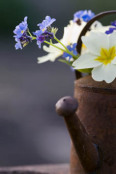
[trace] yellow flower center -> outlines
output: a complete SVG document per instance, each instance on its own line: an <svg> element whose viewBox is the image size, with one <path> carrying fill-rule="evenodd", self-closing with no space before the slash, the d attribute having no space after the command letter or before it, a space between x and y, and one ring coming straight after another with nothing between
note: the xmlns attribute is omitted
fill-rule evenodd
<svg viewBox="0 0 116 174"><path fill-rule="evenodd" d="M45 30L45 28L41 30L44 32Z"/></svg>
<svg viewBox="0 0 116 174"><path fill-rule="evenodd" d="M87 49L87 47L83 44L82 43L82 48L85 49Z"/></svg>
<svg viewBox="0 0 116 174"><path fill-rule="evenodd" d="M112 63L111 62L116 56L116 47L114 46L110 48L108 49L110 50L104 49L106 48L101 48L100 55L100 56L95 59L95 60L100 62L104 64L105 65L110 64L108 63Z"/></svg>
<svg viewBox="0 0 116 174"><path fill-rule="evenodd" d="M23 34L24 31L22 29L21 33Z"/></svg>

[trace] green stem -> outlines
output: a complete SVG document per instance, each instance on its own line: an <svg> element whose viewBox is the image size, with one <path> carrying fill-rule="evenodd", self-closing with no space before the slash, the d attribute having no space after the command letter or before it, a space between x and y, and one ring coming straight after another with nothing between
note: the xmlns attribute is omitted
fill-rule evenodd
<svg viewBox="0 0 116 174"><path fill-rule="evenodd" d="M56 37L55 35L54 38L54 39L62 45L65 49L65 50L69 51L65 45L57 38Z"/></svg>
<svg viewBox="0 0 116 174"><path fill-rule="evenodd" d="M31 37L33 37L29 30L28 28L28 32Z"/></svg>
<svg viewBox="0 0 116 174"><path fill-rule="evenodd" d="M65 45L61 42L60 41L58 38L54 37L54 39L58 42L64 47L66 51L64 52L66 52L71 55L72 55L72 57L76 60L78 57L73 54L73 53L69 51Z"/></svg>
<svg viewBox="0 0 116 174"><path fill-rule="evenodd" d="M37 38L32 36L32 40L37 40L35 39Z"/></svg>
<svg viewBox="0 0 116 174"><path fill-rule="evenodd" d="M37 38L33 36L32 35L28 29L29 36L30 35L32 38L32 40L35 40Z"/></svg>
<svg viewBox="0 0 116 174"><path fill-rule="evenodd" d="M68 51L67 53L71 55L72 55L72 56L75 60L80 56L75 56L72 52ZM65 50L65 52L66 52L66 51Z"/></svg>
<svg viewBox="0 0 116 174"><path fill-rule="evenodd" d="M47 41L43 41L46 43L60 50L64 52L65 52L67 51L63 49L59 47L58 47L55 45Z"/></svg>

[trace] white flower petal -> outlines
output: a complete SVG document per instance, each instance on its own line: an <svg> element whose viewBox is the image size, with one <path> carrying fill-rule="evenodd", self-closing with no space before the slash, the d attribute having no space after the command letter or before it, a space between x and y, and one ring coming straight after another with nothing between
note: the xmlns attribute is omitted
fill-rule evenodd
<svg viewBox="0 0 116 174"><path fill-rule="evenodd" d="M82 30L86 24L86 22L82 22L82 24L81 25L77 25L75 22L71 21L70 21L69 25L66 27L64 27L64 34L62 39L62 43L66 46L70 44L76 43L80 34Z"/></svg>
<svg viewBox="0 0 116 174"><path fill-rule="evenodd" d="M60 57L63 53L59 52L60 53L57 52L55 53L50 53L45 56L39 57L37 58L38 62L39 63L43 63L47 61L51 61L54 62L56 58Z"/></svg>
<svg viewBox="0 0 116 174"><path fill-rule="evenodd" d="M70 43L73 43L71 44L76 43L77 43L77 41L82 30L86 24L86 22L82 21L81 25L76 25L78 24L74 23L73 26L71 33Z"/></svg>
<svg viewBox="0 0 116 174"><path fill-rule="evenodd" d="M91 68L99 66L101 63L101 62L93 60L97 57L96 56L90 53L87 53L82 55L75 61L74 61L72 65L76 68L74 69L80 69Z"/></svg>
<svg viewBox="0 0 116 174"><path fill-rule="evenodd" d="M109 46L110 48L114 46L116 47L116 32L114 32L110 35L109 36Z"/></svg>
<svg viewBox="0 0 116 174"><path fill-rule="evenodd" d="M111 83L116 77L116 65L110 64L106 65L108 66L104 65L101 65L97 67L95 67L92 71L92 78L97 81L103 81L103 80L107 82L107 83Z"/></svg>
<svg viewBox="0 0 116 174"><path fill-rule="evenodd" d="M37 58L38 62L39 63L43 63L47 61L51 61L54 62L56 58L60 57L63 53L62 51L50 45L49 47L45 46L43 46L43 48L47 53L48 51L48 54L44 56L40 57ZM55 43L54 45L56 45Z"/></svg>
<svg viewBox="0 0 116 174"><path fill-rule="evenodd" d="M110 30L108 29L112 26L104 26L100 27L93 31L99 31L103 33L104 33L108 30Z"/></svg>
<svg viewBox="0 0 116 174"><path fill-rule="evenodd" d="M105 48L108 49L109 47L109 40L108 36L104 33L100 32L90 32L89 36L84 36L83 35L82 40L85 45L89 50L89 51L95 55L98 55L99 57L100 53L101 48Z"/></svg>
<svg viewBox="0 0 116 174"><path fill-rule="evenodd" d="M116 56L112 61L111 63L114 64L116 64Z"/></svg>
<svg viewBox="0 0 116 174"><path fill-rule="evenodd" d="M50 60L51 58L51 54L48 54L48 55L40 57L37 58L38 62L36 63L40 63L38 64L43 63Z"/></svg>
<svg viewBox="0 0 116 174"><path fill-rule="evenodd" d="M107 26L103 26L100 22L96 21L92 24L92 25L90 29L94 32L98 32L99 31L103 33L105 33L108 29L109 31L109 28L113 27L111 25Z"/></svg>
<svg viewBox="0 0 116 174"><path fill-rule="evenodd" d="M50 45L48 48L45 44L43 47L44 52L45 51L49 53L48 54L44 56L40 57L37 58L38 62L39 63L43 63L47 61L51 61L54 62L56 58L60 57L63 53L64 52ZM61 44L57 43L55 44L53 44L61 48L63 48Z"/></svg>
<svg viewBox="0 0 116 174"><path fill-rule="evenodd" d="M49 53L52 52L56 51L54 49L58 50L50 45L49 47L45 45L43 47L44 52L45 51Z"/></svg>
<svg viewBox="0 0 116 174"><path fill-rule="evenodd" d="M91 25L90 30L95 30L102 27L103 25L100 23L102 22L96 21Z"/></svg>

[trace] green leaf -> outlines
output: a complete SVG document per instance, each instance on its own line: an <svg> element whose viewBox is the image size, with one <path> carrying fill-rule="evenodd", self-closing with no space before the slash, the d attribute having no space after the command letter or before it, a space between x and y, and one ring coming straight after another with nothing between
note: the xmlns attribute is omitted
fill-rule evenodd
<svg viewBox="0 0 116 174"><path fill-rule="evenodd" d="M84 73L89 73L90 74L92 70L92 68L87 68L89 69L78 69L77 71Z"/></svg>

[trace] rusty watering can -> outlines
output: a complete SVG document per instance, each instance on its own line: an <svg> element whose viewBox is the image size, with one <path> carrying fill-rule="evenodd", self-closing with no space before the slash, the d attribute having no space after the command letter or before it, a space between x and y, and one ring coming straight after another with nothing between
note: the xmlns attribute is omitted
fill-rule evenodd
<svg viewBox="0 0 116 174"><path fill-rule="evenodd" d="M116 174L116 80L109 84L107 84L104 82L97 82L92 79L90 75L79 79L75 81L74 86L75 86L74 93L74 98L68 96L62 98L57 102L56 106L56 110L59 115L63 116L67 126L72 142L71 154L70 167L71 174ZM93 23L94 19L93 19L87 23L81 34L83 36L86 32L88 27ZM116 13L116 11L111 12L106 12L96 16L98 20L98 18L107 14ZM82 44L80 39L78 43L80 42L78 49L79 53ZM76 73L77 76L80 77L80 74Z"/></svg>

